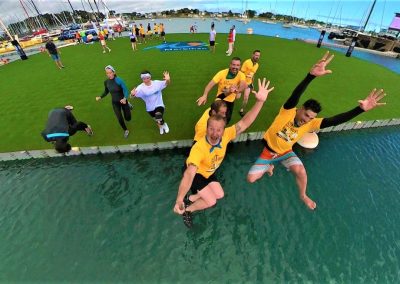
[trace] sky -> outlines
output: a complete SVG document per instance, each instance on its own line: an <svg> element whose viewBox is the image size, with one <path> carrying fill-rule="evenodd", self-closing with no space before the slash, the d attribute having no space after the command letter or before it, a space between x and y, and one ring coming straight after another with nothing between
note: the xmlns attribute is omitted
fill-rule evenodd
<svg viewBox="0 0 400 284"><path fill-rule="evenodd" d="M188 8L219 12L232 10L232 12L242 12L247 9L255 10L259 13L266 12L271 12L281 14L292 15L308 19L315 19L336 24L346 25L346 24L358 26L362 24L366 17L367 11L371 7L373 0L272 0L188 0L184 1L170 0L103 0L109 9L119 12L139 12L143 13L173 9ZM379 31L381 27L386 28L390 25L395 12L400 13L400 0L377 0L374 11L370 19L366 30L374 30ZM0 0L0 18L4 23L8 24L24 18L25 14L18 0ZM59 12L63 10L71 11L67 0L33 0L41 13ZM73 7L78 10L83 10L82 3L84 3L85 9L89 11L88 0L70 0ZM31 15L35 14L31 5L27 12ZM32 0L20 0L26 4ZM104 6L101 5L100 11L104 12ZM90 1L94 7L93 0ZM95 2L102 2L101 0Z"/></svg>

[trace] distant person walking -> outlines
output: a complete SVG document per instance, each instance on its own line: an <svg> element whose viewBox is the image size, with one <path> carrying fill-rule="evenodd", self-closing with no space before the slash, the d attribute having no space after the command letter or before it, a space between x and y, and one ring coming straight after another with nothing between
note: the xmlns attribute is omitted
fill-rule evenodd
<svg viewBox="0 0 400 284"><path fill-rule="evenodd" d="M143 25L141 23L139 27L139 32L142 39L142 43L146 43L146 36Z"/></svg>
<svg viewBox="0 0 400 284"><path fill-rule="evenodd" d="M99 101L110 93L112 97L112 106L115 114L120 125L124 131L124 137L127 138L129 134L129 131L124 121L131 121L131 110L133 107L128 101L129 96L129 92L124 82L121 78L117 77L115 69L111 65L105 66L106 75L108 79L104 81L104 91L102 95L96 97L96 101Z"/></svg>
<svg viewBox="0 0 400 284"><path fill-rule="evenodd" d="M212 23L211 28L211 30L209 36L210 51L213 53L215 53L215 46L216 34L217 34L215 30L214 23Z"/></svg>
<svg viewBox="0 0 400 284"><path fill-rule="evenodd" d="M227 55L227 56L231 56L231 55L233 51L233 29L230 29L228 36L228 50L226 51Z"/></svg>
<svg viewBox="0 0 400 284"><path fill-rule="evenodd" d="M170 83L170 75L166 70L163 74L163 80L151 80L151 73L148 71L143 71L140 75L143 83L142 83L131 91L131 96L134 97L140 98L144 101L146 106L146 110L151 117L155 120L159 129L161 135L165 133L169 133L169 128L167 124L164 120L164 116L165 106L163 102L162 93L161 91L167 87Z"/></svg>
<svg viewBox="0 0 400 284"><path fill-rule="evenodd" d="M138 44L141 44L140 30L139 27L137 27L136 23L133 28L132 32L134 32L137 40Z"/></svg>
<svg viewBox="0 0 400 284"><path fill-rule="evenodd" d="M49 37L47 42L45 46L45 48L50 58L51 57L53 59L56 65L59 69L61 69L65 67L62 63L60 57L61 52L59 51L57 47L53 42L51 38Z"/></svg>
<svg viewBox="0 0 400 284"><path fill-rule="evenodd" d="M134 31L133 30L130 34L130 40L133 51L136 51L137 49L136 41L137 42L136 36Z"/></svg>
<svg viewBox="0 0 400 284"><path fill-rule="evenodd" d="M233 38L232 50L235 50L236 32L236 29L234 24L232 27L232 40Z"/></svg>
<svg viewBox="0 0 400 284"><path fill-rule="evenodd" d="M58 108L52 109L49 113L47 122L45 130L43 130L41 134L44 139L48 142L53 143L57 152L62 153L67 152L71 150L71 146L68 142L69 138L74 135L78 131L84 131L90 136L94 134L90 126L83 122L77 121L72 112L73 106L65 106L65 108Z"/></svg>
<svg viewBox="0 0 400 284"><path fill-rule="evenodd" d="M113 28L112 26L109 30L109 35L110 39L116 40L115 39L115 33Z"/></svg>
<svg viewBox="0 0 400 284"><path fill-rule="evenodd" d="M106 53L106 49L109 51L107 52L111 52L111 50L107 45L104 34L102 33L104 32L100 32L99 35L100 44L101 44L103 51L103 53Z"/></svg>
<svg viewBox="0 0 400 284"><path fill-rule="evenodd" d="M160 24L160 29L161 33L160 34L162 38L164 43L166 43L166 39L165 37L166 33L165 32L165 28L163 23Z"/></svg>

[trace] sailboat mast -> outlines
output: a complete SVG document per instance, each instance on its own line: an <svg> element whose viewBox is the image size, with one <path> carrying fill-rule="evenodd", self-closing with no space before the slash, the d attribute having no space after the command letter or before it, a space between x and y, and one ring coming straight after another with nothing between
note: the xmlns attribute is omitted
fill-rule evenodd
<svg viewBox="0 0 400 284"><path fill-rule="evenodd" d="M374 9L376 2L376 0L374 0L371 8L368 15L364 25L362 31L365 31L365 29L367 25L371 15Z"/></svg>

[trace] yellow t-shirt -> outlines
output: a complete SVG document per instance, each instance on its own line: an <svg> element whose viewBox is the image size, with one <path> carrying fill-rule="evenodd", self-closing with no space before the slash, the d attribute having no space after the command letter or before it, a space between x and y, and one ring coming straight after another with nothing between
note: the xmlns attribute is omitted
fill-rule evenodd
<svg viewBox="0 0 400 284"><path fill-rule="evenodd" d="M275 119L264 135L264 138L267 142L269 147L277 153L281 154L292 149L293 144L295 144L305 133L313 131L319 130L323 118L315 118L299 127L294 126L294 120L296 113L297 108L294 108L287 110L281 107L279 114L275 118Z"/></svg>
<svg viewBox="0 0 400 284"><path fill-rule="evenodd" d="M139 27L139 34L142 35L144 34L144 29L141 25L141 27Z"/></svg>
<svg viewBox="0 0 400 284"><path fill-rule="evenodd" d="M209 117L210 117L209 113L210 113L211 108L208 108L203 114L196 124L195 127L195 132L194 141L198 141L206 135L207 123Z"/></svg>
<svg viewBox="0 0 400 284"><path fill-rule="evenodd" d="M245 75L240 71L239 71L235 77L231 79L227 79L227 74L228 76L229 69L225 69L220 71L211 79L215 82L214 83L218 84L218 88L217 95L223 93L225 89L229 89L230 87L235 85L239 87L241 81L245 81L246 79ZM234 102L236 98L236 94L235 93L231 93L225 97L224 100L228 102Z"/></svg>
<svg viewBox="0 0 400 284"><path fill-rule="evenodd" d="M196 144L194 144L191 150L188 158L186 162L187 165L192 164L197 167L197 173L201 174L203 177L207 178L213 174L218 168L222 162L225 156L227 144L236 137L236 129L234 125L225 129L220 144L222 148L211 146L207 141L205 136L198 140ZM214 149L211 151L212 147Z"/></svg>
<svg viewBox="0 0 400 284"><path fill-rule="evenodd" d="M243 64L241 68L241 73L242 71L245 75L246 77L246 84L248 85L252 83L253 81L254 74L257 72L259 65L258 63L254 64L253 63L251 59L247 59Z"/></svg>

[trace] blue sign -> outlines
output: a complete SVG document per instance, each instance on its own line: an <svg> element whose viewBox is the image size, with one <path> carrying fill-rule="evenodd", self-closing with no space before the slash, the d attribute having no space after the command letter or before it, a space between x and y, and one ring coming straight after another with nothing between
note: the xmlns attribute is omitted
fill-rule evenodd
<svg viewBox="0 0 400 284"><path fill-rule="evenodd" d="M208 44L200 41L192 41L188 42L169 42L160 44L160 45L148 47L144 48L144 50L154 49L155 48L160 50L161 51L182 51L203 50L209 50Z"/></svg>

